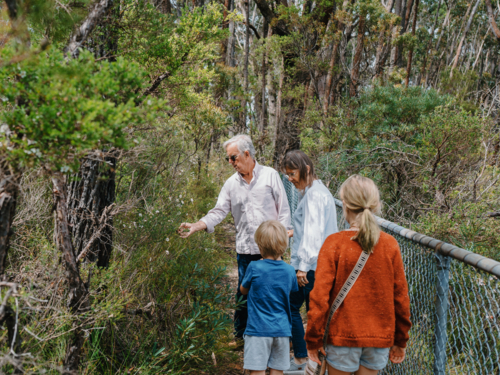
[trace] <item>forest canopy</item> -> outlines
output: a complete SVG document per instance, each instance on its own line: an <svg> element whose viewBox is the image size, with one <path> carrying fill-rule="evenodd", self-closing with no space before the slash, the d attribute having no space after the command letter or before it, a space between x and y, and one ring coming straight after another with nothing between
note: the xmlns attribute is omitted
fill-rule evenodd
<svg viewBox="0 0 500 375"><path fill-rule="evenodd" d="M230 312L236 306L227 277L234 250L226 246L231 217L211 236L202 233L184 242L174 233L181 222L199 220L214 204L222 184L232 171L224 159L223 141L238 133L250 134L257 149L257 162L279 169L288 150L301 149L313 158L319 176L334 194L349 175L358 173L375 179L383 197L383 218L500 261L500 135L500 3L496 0L316 0L184 0L6 0L1 3L0 28L0 321L6 328L0 336L0 369L7 373L167 373L171 374L236 372L237 357L227 349L232 334Z"/></svg>

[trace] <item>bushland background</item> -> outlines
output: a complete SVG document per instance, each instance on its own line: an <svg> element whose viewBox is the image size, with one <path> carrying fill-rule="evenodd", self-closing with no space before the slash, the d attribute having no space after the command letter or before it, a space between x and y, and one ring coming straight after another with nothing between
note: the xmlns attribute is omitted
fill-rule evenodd
<svg viewBox="0 0 500 375"><path fill-rule="evenodd" d="M500 261L499 112L500 6L497 0L425 0L264 0L184 1L162 0L6 0L1 3L0 36L0 270L1 372L11 373L239 374L238 355L229 350L234 292L226 275L234 263L229 217L214 235L199 233L182 242L174 233L181 221L196 221L214 205L219 189L232 170L223 158L222 142L236 133L252 135L260 163L278 168L285 151L300 148L313 157L320 177L334 193L349 174L358 173L374 178L382 192L384 218Z"/></svg>

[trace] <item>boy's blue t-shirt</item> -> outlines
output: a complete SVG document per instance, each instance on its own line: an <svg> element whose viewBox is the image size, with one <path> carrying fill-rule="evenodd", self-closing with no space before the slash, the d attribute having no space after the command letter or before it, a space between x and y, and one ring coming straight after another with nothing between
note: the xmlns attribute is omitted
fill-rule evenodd
<svg viewBox="0 0 500 375"><path fill-rule="evenodd" d="M265 259L258 261L254 261L249 264L242 282L243 287L249 289L247 302L248 308L248 319L245 334L250 336L273 337L291 337L291 324L290 293L298 291L298 287L296 275L294 268L283 261Z"/></svg>

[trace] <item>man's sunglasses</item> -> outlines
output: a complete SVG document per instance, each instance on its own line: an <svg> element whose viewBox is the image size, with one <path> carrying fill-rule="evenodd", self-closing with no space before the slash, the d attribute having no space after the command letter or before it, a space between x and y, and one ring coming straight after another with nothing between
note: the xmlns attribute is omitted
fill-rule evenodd
<svg viewBox="0 0 500 375"><path fill-rule="evenodd" d="M238 157L237 155L232 155L230 156L225 158L228 163L230 159L231 160L234 162L235 162Z"/></svg>

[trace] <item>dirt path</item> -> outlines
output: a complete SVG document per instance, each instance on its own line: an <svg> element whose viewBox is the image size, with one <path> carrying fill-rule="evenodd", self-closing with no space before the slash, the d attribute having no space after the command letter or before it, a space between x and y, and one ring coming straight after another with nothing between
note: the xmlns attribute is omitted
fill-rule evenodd
<svg viewBox="0 0 500 375"><path fill-rule="evenodd" d="M231 263L227 268L226 279L226 283L230 285L231 290L235 293L238 285L238 270L236 258L235 243L235 226L231 223L226 223L221 226L223 230L216 234L216 239L218 243L228 255L231 259ZM231 364L231 369L228 369L229 372L224 372L224 374L239 375L247 374L243 368L243 351L241 350L234 353L237 357L237 360ZM235 314L232 308L229 312L232 317Z"/></svg>

